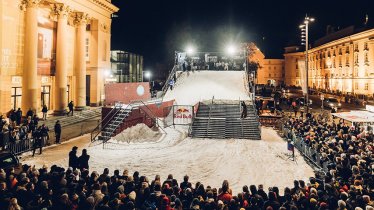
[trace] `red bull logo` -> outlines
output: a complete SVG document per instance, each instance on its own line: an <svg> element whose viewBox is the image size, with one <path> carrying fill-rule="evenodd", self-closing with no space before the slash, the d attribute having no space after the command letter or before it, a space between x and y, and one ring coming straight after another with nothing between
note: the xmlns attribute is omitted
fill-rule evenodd
<svg viewBox="0 0 374 210"><path fill-rule="evenodd" d="M180 107L176 109L174 114L174 118L185 119L191 119L192 117L192 115L190 109L189 109L185 107Z"/></svg>

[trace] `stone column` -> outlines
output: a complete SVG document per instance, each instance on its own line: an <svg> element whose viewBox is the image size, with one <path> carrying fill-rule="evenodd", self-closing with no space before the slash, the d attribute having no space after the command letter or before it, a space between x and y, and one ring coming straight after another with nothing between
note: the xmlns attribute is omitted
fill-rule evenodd
<svg viewBox="0 0 374 210"><path fill-rule="evenodd" d="M88 18L87 14L80 12L76 12L74 18L76 26L76 44L75 50L76 48L75 59L75 70L74 68L76 79L75 89L76 101L76 110L83 110L86 105L86 59L85 53L86 31L86 25Z"/></svg>
<svg viewBox="0 0 374 210"><path fill-rule="evenodd" d="M67 70L68 72L67 47L67 23L68 15L70 11L69 7L63 4L52 4L52 12L56 15L58 24L57 27L57 35L56 58L56 66L54 96L55 101L54 106L54 115L62 115L66 113L67 103L68 105L67 98Z"/></svg>
<svg viewBox="0 0 374 210"><path fill-rule="evenodd" d="M20 8L25 11L25 32L24 51L23 64L22 87L22 104L21 106L24 114L30 108L34 110L38 110L38 95L40 94L39 89L39 83L37 77L37 66L38 34L38 24L37 20L38 10L38 6L41 0L23 0L21 3Z"/></svg>

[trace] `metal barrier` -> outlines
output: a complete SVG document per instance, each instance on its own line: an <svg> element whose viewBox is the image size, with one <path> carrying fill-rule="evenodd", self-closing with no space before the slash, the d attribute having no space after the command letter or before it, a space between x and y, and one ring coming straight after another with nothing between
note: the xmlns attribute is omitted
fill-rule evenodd
<svg viewBox="0 0 374 210"><path fill-rule="evenodd" d="M282 124L281 129L285 138L290 139L294 143L294 147L306 158L314 165L320 170L325 173L329 172L327 167L330 162L327 158L323 158L321 154L318 151L306 144L303 138L297 135L291 130L283 125Z"/></svg>
<svg viewBox="0 0 374 210"><path fill-rule="evenodd" d="M8 142L8 143L5 147L5 149L9 151L14 153L15 155L19 155L26 152L32 151L36 145L34 145L34 139L31 138L31 139L18 140L14 142ZM46 146L46 142L47 140L43 136L42 141L40 146L42 147ZM39 148L39 145L36 147Z"/></svg>

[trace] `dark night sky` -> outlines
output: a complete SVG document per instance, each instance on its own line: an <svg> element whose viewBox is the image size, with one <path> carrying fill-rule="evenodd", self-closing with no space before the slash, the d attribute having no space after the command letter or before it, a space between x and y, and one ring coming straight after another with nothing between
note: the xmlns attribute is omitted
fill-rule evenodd
<svg viewBox="0 0 374 210"><path fill-rule="evenodd" d="M316 22L311 27L310 39L315 40L325 34L327 24L342 28L350 25L363 26L365 14L369 14L369 22L372 26L374 22L374 0L311 0L307 1L293 0L189 0L185 1L175 0L112 0L113 4L120 8L117 18L113 18L112 29L112 49L119 49L142 54L145 61L145 68L152 69L159 68L160 64L169 65L173 59L173 51L182 50L189 44L193 44L200 51L208 51L221 50L226 43L239 43L245 41L254 41L268 58L282 58L283 48L288 45L299 43L299 25L303 20L306 13L316 18Z"/></svg>

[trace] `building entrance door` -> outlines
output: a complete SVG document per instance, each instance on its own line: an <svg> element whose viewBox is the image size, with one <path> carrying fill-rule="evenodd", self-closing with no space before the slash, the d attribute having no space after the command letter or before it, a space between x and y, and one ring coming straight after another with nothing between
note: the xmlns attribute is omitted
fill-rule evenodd
<svg viewBox="0 0 374 210"><path fill-rule="evenodd" d="M12 87L11 94L11 107L15 110L21 106L22 90L22 88L20 87Z"/></svg>
<svg viewBox="0 0 374 210"><path fill-rule="evenodd" d="M90 75L86 75L86 106L90 106Z"/></svg>
<svg viewBox="0 0 374 210"><path fill-rule="evenodd" d="M46 105L48 108L49 110L50 108L50 86L42 86L41 97L41 103L42 105Z"/></svg>

